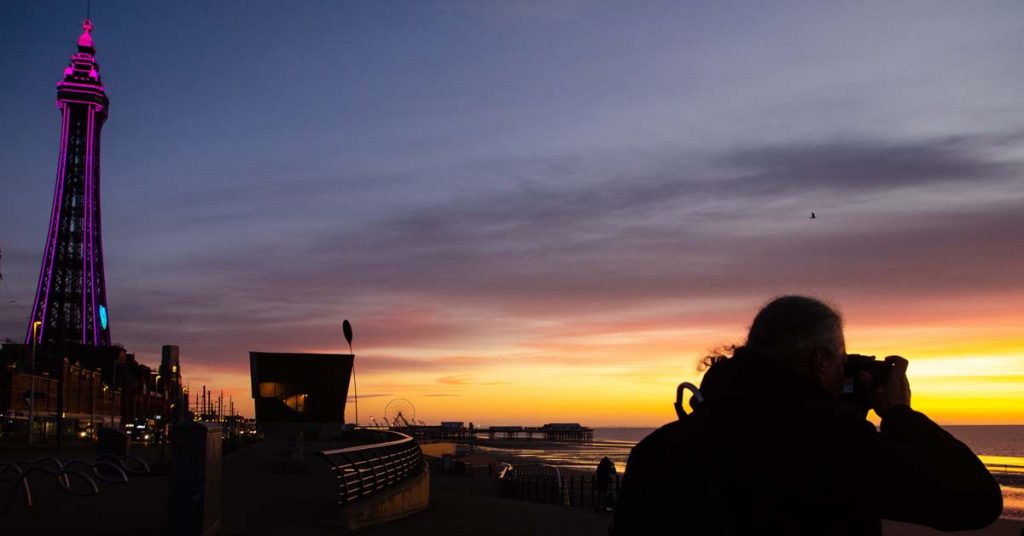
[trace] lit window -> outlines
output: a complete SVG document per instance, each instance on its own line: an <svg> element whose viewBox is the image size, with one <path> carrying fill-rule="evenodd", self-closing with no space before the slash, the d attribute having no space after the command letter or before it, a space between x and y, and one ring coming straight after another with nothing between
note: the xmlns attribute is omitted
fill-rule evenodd
<svg viewBox="0 0 1024 536"><path fill-rule="evenodd" d="M261 382L259 385L259 396L265 398L269 398L276 397L278 392L279 387L279 383L269 382Z"/></svg>
<svg viewBox="0 0 1024 536"><path fill-rule="evenodd" d="M305 402L307 395L305 394L298 394L283 399L282 401L291 409L302 414L305 410Z"/></svg>

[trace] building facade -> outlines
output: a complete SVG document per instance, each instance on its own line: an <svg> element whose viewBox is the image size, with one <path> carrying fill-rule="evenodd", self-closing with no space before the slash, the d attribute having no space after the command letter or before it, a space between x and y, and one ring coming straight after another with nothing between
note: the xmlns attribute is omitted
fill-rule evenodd
<svg viewBox="0 0 1024 536"><path fill-rule="evenodd" d="M327 439L340 434L343 428L345 409L354 356L349 354L310 354L250 352L250 369L256 419L260 431L268 438L291 438L300 437L313 440Z"/></svg>
<svg viewBox="0 0 1024 536"><path fill-rule="evenodd" d="M153 428L180 421L185 417L186 406L177 346L164 346L164 355L173 355L175 363L166 368L167 374L150 367L137 361L134 355L117 346L99 347L67 344L63 353L48 349L37 349L35 357L35 376L31 372L31 345L6 343L0 347L0 440L18 441L28 434L31 393L35 393L34 416L36 437L42 440L53 439L59 434L63 440L94 437L98 426L122 427L144 423Z"/></svg>

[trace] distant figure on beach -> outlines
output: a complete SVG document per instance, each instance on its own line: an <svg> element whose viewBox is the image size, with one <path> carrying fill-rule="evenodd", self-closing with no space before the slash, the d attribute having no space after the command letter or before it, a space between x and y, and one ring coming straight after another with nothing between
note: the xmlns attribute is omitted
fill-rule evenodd
<svg viewBox="0 0 1024 536"><path fill-rule="evenodd" d="M848 362L841 316L818 299L787 295L770 302L756 315L744 345L704 358L708 368L700 389L705 400L690 414L655 431L636 446L630 454L613 525L613 534L694 534L881 535L881 518L919 524L943 530L970 530L988 526L1002 514L1002 497L998 484L971 450L921 413L912 409L906 359L893 355L858 369L852 356ZM863 407L847 404L851 391L866 393ZM880 431L864 418L869 405L881 419Z"/></svg>
<svg viewBox="0 0 1024 536"><path fill-rule="evenodd" d="M606 456L598 464L595 474L593 491L594 493L593 501L595 511L608 510L613 506L611 499L611 488L613 476L617 473L614 463Z"/></svg>

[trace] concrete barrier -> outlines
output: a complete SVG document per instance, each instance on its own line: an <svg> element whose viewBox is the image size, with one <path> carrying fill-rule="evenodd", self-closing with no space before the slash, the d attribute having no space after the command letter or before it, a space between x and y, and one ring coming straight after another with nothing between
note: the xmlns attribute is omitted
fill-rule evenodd
<svg viewBox="0 0 1024 536"><path fill-rule="evenodd" d="M427 508L430 500L430 478L429 467L424 463L422 472L395 486L385 491L362 500L348 504L340 510L341 518L341 528L348 530L355 530L376 524L393 520L419 512Z"/></svg>

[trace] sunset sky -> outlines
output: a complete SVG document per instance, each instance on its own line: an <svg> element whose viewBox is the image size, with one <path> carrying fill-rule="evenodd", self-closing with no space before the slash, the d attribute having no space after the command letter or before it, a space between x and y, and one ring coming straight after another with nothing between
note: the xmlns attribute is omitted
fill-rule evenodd
<svg viewBox="0 0 1024 536"><path fill-rule="evenodd" d="M248 351L347 352L340 322L353 322L362 423L396 397L413 401L419 420L531 425L569 421L595 426L649 426L671 421L675 384L697 378L696 359L714 346L740 342L756 310L775 294L801 293L824 298L844 313L850 352L908 357L914 406L942 423L1024 423L1024 5L1020 2L609 2L572 0L393 2L145 2L96 0L92 7L97 56L112 108L103 133L102 183L104 248L111 333L143 362L157 364L161 344L180 344L185 380L232 394L237 407L251 416ZM36 284L54 187L59 131L54 90L80 32L85 2L19 0L0 3L3 141L0 145L0 270L18 305L0 287L0 336L22 341Z"/></svg>

